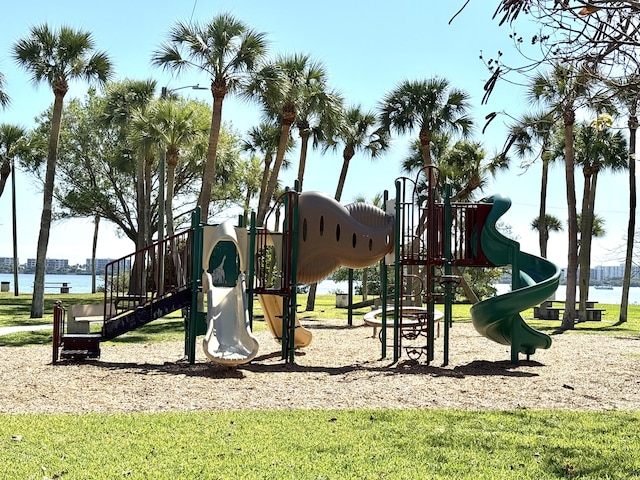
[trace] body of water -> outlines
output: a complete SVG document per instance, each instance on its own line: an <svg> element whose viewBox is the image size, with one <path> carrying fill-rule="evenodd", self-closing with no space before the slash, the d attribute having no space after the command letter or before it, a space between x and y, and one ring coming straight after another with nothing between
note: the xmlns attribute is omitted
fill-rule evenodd
<svg viewBox="0 0 640 480"><path fill-rule="evenodd" d="M91 289L92 279L91 275L77 275L71 274L67 275L53 274L46 274L45 279L45 283L67 283L70 288L70 293L91 293ZM18 287L19 293L32 293L35 274L18 274ZM14 292L14 274L0 274L0 282L10 282L9 292ZM47 288L44 293L61 293L56 288ZM105 283L99 275L96 280L98 288Z"/></svg>
<svg viewBox="0 0 640 480"><path fill-rule="evenodd" d="M91 293L91 275L67 275L47 274L44 282L59 283L67 283L71 293ZM590 300L605 304L619 304L623 288L615 286L612 290L597 289L590 287L588 296ZM348 293L348 282L335 282L331 280L324 280L318 284L317 294ZM34 274L18 274L19 293L33 293ZM640 304L640 287L631 287L628 301L632 304ZM9 291L13 293L13 274L0 274L0 283L9 282L10 286ZM560 284L554 299L565 300L565 286ZM496 286L499 295L510 291L510 284L500 284ZM101 287L103 283L102 278L97 276L97 286ZM55 289L47 289L46 293L60 293Z"/></svg>

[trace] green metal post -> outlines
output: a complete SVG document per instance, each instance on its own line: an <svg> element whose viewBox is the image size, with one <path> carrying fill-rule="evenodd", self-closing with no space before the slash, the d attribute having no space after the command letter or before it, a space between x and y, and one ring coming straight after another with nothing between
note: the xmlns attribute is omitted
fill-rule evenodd
<svg viewBox="0 0 640 480"><path fill-rule="evenodd" d="M287 292L282 298L282 307L281 330L282 337L281 340L281 359L286 361L287 363L288 359L289 332L288 327L289 323L290 301L290 283L285 285ZM283 250L282 254L284 262L288 262L288 249L290 246L286 243L291 240L286 238L287 233L289 230L289 224L291 221L289 214L289 196L285 194L284 198L285 216L282 229L283 233L283 243L282 241ZM286 273L286 264L284 270ZM289 281L287 277L285 280Z"/></svg>
<svg viewBox="0 0 640 480"><path fill-rule="evenodd" d="M399 340L399 326L398 324L400 316L400 291L402 287L400 279L400 275L402 266L400 264L400 249L402 248L400 242L401 234L400 230L401 224L401 208L400 204L401 200L400 196L401 192L400 183L397 179L395 183L396 189L395 216L395 259L394 272L395 276L394 281L394 322L393 345L394 356L393 357L393 362L396 363L399 358L400 349Z"/></svg>
<svg viewBox="0 0 640 480"><path fill-rule="evenodd" d="M255 212L251 212L250 222L248 262L248 271L247 290L248 310L249 314L250 328L253 329L253 310L254 292L255 270L255 255L256 233L256 225L255 227L256 217Z"/></svg>
<svg viewBox="0 0 640 480"><path fill-rule="evenodd" d="M353 301L353 292L354 270L350 268L348 270L348 326L353 326L353 307L352 309Z"/></svg>
<svg viewBox="0 0 640 480"><path fill-rule="evenodd" d="M520 344L522 336L521 332L522 326L520 321L512 321L511 340L511 362L514 366L519 364L519 356ZM512 291L519 289L521 286L521 281L519 265L519 258L520 254L519 247L514 246L509 253L510 253L512 284Z"/></svg>
<svg viewBox="0 0 640 480"><path fill-rule="evenodd" d="M298 245L299 224L298 207L299 184L296 180L296 184L295 202L293 206L292 232L291 239L291 260L290 289L289 287L290 296L289 333L289 362L294 364L295 358L295 336L296 322L295 322L297 306L297 267Z"/></svg>
<svg viewBox="0 0 640 480"><path fill-rule="evenodd" d="M193 229L192 248L192 265L191 292L192 296L189 314L189 322L186 343L186 355L190 364L195 364L197 328L198 306L198 297L202 281L202 271L203 229L200 223L200 207L196 207L192 213L191 224Z"/></svg>
<svg viewBox="0 0 640 480"><path fill-rule="evenodd" d="M451 264L451 250L452 218L450 196L451 198L451 185L447 183L444 187L445 194L444 203L444 255L445 259L444 268L444 272L447 279L451 278L452 269ZM443 365L448 365L449 357L449 337L452 318L452 291L451 293L452 284L448 280L445 284L444 313L444 349L443 347L444 356Z"/></svg>
<svg viewBox="0 0 640 480"><path fill-rule="evenodd" d="M387 266L384 256L380 262L381 286L381 292L382 298L381 302L382 314L381 321L382 325L381 336L381 344L382 351L381 358L386 358L387 336ZM388 191L385 189L383 196L384 205L386 210L386 204L388 200ZM397 249L397 243L395 245Z"/></svg>

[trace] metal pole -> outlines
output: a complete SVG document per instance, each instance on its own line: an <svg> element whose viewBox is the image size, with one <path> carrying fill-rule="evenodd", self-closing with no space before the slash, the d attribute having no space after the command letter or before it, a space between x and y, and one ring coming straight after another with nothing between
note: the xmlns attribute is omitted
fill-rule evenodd
<svg viewBox="0 0 640 480"><path fill-rule="evenodd" d="M386 259L384 256L380 261L381 289L381 302L382 314L381 321L382 325L381 336L381 345L382 351L381 358L386 358L387 338L387 270ZM384 206L386 212L386 205L388 201L388 191L385 189L383 196Z"/></svg>
<svg viewBox="0 0 640 480"><path fill-rule="evenodd" d="M451 186L448 182L445 186L444 223L445 226L443 234L444 238L444 255L445 259L444 268L445 277L450 280L452 271L451 260L451 238L452 230L451 193ZM449 359L449 344L450 328L452 320L452 285L450 281L445 282L444 315L444 330L443 365L448 365Z"/></svg>
<svg viewBox="0 0 640 480"><path fill-rule="evenodd" d="M353 291L354 273L353 269L349 268L348 273L348 326L353 326Z"/></svg>
<svg viewBox="0 0 640 480"><path fill-rule="evenodd" d="M16 174L14 158L12 158L11 161L12 185L12 218L13 240L13 261L14 283L14 296L19 296L18 275L18 260L17 241L16 198L16 193L15 180Z"/></svg>
<svg viewBox="0 0 640 480"><path fill-rule="evenodd" d="M399 328L398 323L401 315L400 306L400 289L402 288L401 275L401 269L404 267L400 264L401 260L400 251L402 247L400 241L402 235L400 231L401 227L401 218L402 210L400 202L404 200L401 196L401 186L400 181L396 180L395 184L396 190L395 213L395 246L394 285L394 313L393 354L393 362L396 363L398 361L400 352L399 337Z"/></svg>
<svg viewBox="0 0 640 480"><path fill-rule="evenodd" d="M158 197L158 227L157 231L158 243L158 284L157 288L159 297L163 294L164 286L164 246L165 214L165 178L166 150L164 142L160 142L159 163L158 178L159 176ZM168 91L166 87L162 87L160 98L162 100L166 99Z"/></svg>

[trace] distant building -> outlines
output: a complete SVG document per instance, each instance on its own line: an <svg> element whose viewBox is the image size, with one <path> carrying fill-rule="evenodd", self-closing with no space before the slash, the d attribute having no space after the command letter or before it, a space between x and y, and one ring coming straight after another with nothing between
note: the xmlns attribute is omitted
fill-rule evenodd
<svg viewBox="0 0 640 480"><path fill-rule="evenodd" d="M61 271L67 271L69 268L69 263L68 259L51 259L47 258L45 261L45 272L50 273ZM34 270L36 266L36 259L27 259L27 270Z"/></svg>
<svg viewBox="0 0 640 480"><path fill-rule="evenodd" d="M623 263L618 265L600 265L590 269L590 280L598 282L608 281L614 279L619 279L623 278L625 268ZM631 271L631 278L640 278L640 266L633 265ZM561 268L561 279L566 281L566 268Z"/></svg>
<svg viewBox="0 0 640 480"><path fill-rule="evenodd" d="M13 257L0 257L0 268L3 268L7 267L11 269L13 269Z"/></svg>
<svg viewBox="0 0 640 480"><path fill-rule="evenodd" d="M0 273L13 273L13 257L0 257Z"/></svg>
<svg viewBox="0 0 640 480"><path fill-rule="evenodd" d="M106 265L115 260L108 258L99 258L101 259L95 258L96 266L96 274L103 274L105 270ZM119 269L125 271L131 271L131 261L129 257L120 261ZM91 269L91 259L86 259L86 267L89 272Z"/></svg>

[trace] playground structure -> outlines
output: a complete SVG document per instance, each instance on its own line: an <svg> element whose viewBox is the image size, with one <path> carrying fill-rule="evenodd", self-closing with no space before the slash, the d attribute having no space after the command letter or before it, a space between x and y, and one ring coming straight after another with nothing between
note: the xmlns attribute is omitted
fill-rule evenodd
<svg viewBox="0 0 640 480"><path fill-rule="evenodd" d="M519 313L551 296L558 286L560 270L547 260L520 252L518 243L499 234L495 224L508 209L511 201L498 195L473 203L451 203L447 184L442 195L436 167L428 167L419 178L423 183L407 178L396 179L396 198L389 201L385 192L385 211L359 202L344 206L322 193L287 190L264 222L273 228L256 227L254 214L249 227L228 222L218 225L202 225L198 208L193 212L191 228L108 264L105 270L105 297L99 313L94 305L91 315L80 316L58 304L54 311L53 363L62 358L99 358L100 344L182 308L185 320L185 356L191 364L195 362L197 336L203 336L203 352L213 362L231 367L252 361L260 348L252 332L254 297L260 302L267 326L281 347L283 361L294 363L296 350L310 344L313 334L301 325L297 313L297 286L323 280L338 267L361 268L380 262L382 292L393 291L391 305L387 294L381 296L380 335L383 359L387 352L387 327L392 327L393 362L397 362L404 350L410 358L434 361L435 323L443 317L443 365L448 364L453 293L461 278L453 273L461 268L512 265L512 292L478 302L471 309L472 323L478 332L493 341L511 346L511 362L517 364L521 353L529 356L539 348L550 348L551 338L527 325ZM90 322L102 322L101 332L91 333ZM387 285L387 270L393 268L393 286ZM443 304L444 313L435 309L435 304Z"/></svg>

